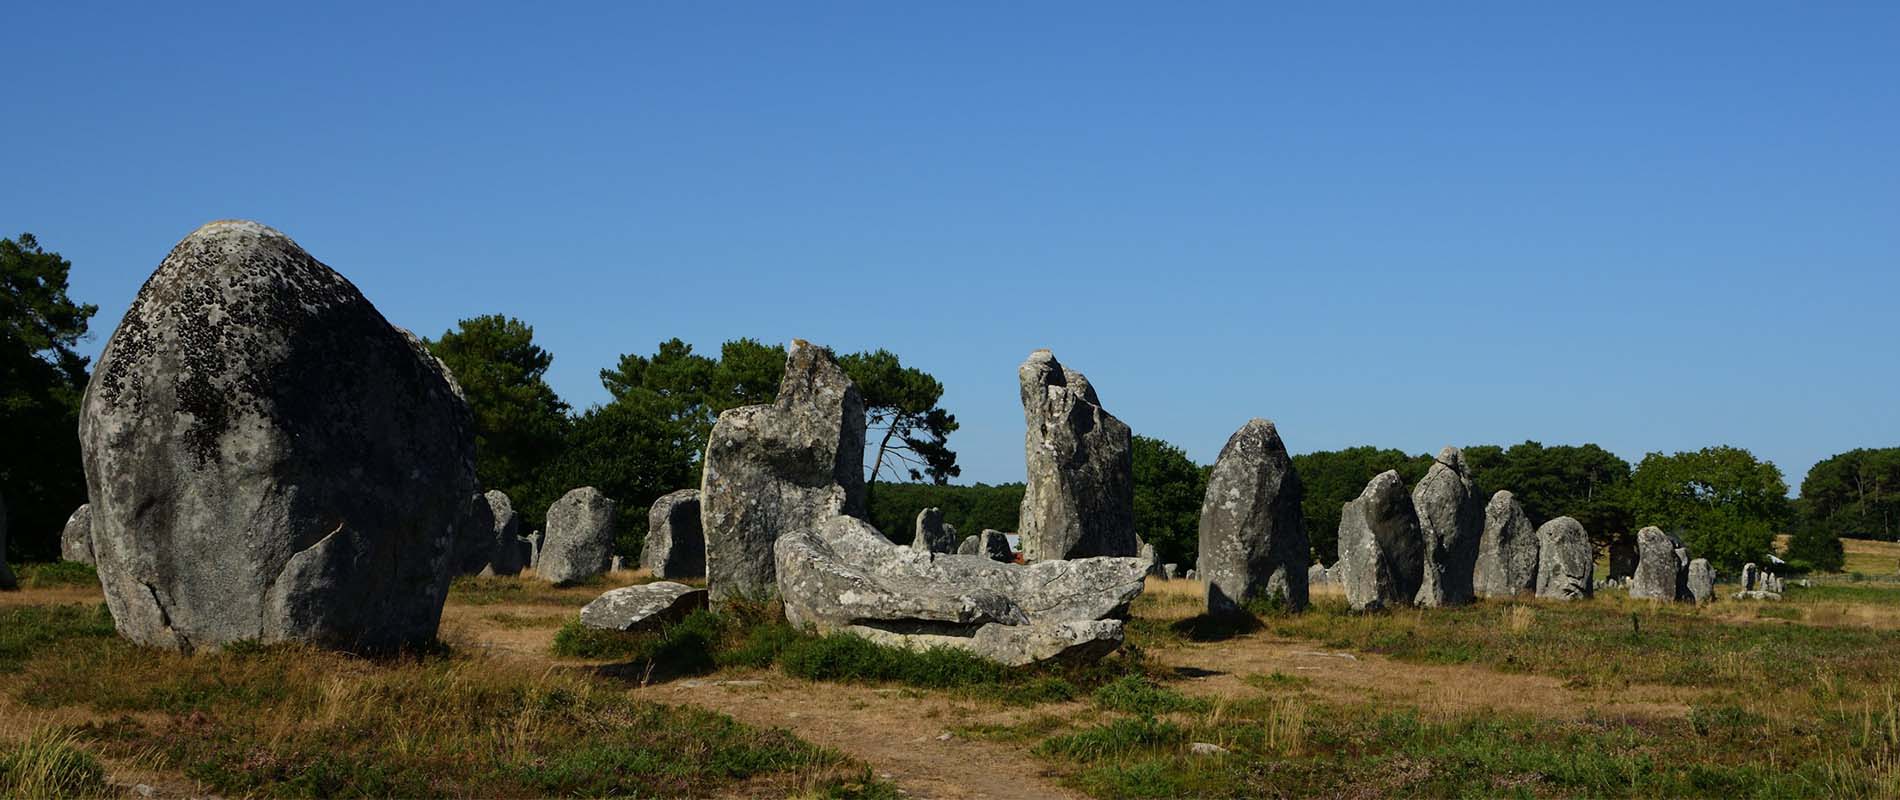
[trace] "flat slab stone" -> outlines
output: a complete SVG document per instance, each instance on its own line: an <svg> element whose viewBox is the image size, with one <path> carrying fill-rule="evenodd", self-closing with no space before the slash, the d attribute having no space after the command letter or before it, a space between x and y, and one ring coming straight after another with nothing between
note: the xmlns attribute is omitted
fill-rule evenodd
<svg viewBox="0 0 1900 800"><path fill-rule="evenodd" d="M662 581L615 589L607 592L587 604L580 612L580 622L586 627L605 630L630 631L646 629L678 621L696 611L707 607L707 590L673 582Z"/></svg>

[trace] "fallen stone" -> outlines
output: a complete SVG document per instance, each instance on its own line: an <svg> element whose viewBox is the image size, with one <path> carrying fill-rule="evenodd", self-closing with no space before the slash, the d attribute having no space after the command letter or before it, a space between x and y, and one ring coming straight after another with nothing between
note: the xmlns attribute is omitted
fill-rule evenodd
<svg viewBox="0 0 1900 800"><path fill-rule="evenodd" d="M549 508L546 514L547 529L536 569L539 577L557 584L571 584L598 576L610 569L615 533L615 502L591 486L571 490Z"/></svg>
<svg viewBox="0 0 1900 800"><path fill-rule="evenodd" d="M433 642L451 576L456 525L475 489L473 419L453 377L416 337L390 324L353 285L279 232L254 222L220 221L203 226L180 242L144 285L99 358L82 403L79 432L91 501L94 550L105 599L121 635L139 644L184 651L236 641L302 641L353 651L387 650Z"/></svg>
<svg viewBox="0 0 1900 800"><path fill-rule="evenodd" d="M1412 498L1423 538L1421 582L1415 603L1427 607L1459 605L1471 602L1475 596L1473 582L1484 525L1484 508L1461 451L1448 445L1441 450L1427 474L1414 489Z"/></svg>
<svg viewBox="0 0 1900 800"><path fill-rule="evenodd" d="M1652 526L1641 529L1638 534L1638 564L1630 586L1630 597L1635 598L1672 601L1686 597L1686 564L1680 558L1677 551L1683 544L1673 535Z"/></svg>
<svg viewBox="0 0 1900 800"><path fill-rule="evenodd" d="M1213 614L1235 614L1251 599L1278 598L1291 611L1303 610L1308 602L1309 543L1301 503L1305 492L1274 423L1257 417L1244 424L1226 443L1210 473L1199 520L1197 574L1206 578L1206 609Z"/></svg>
<svg viewBox="0 0 1900 800"><path fill-rule="evenodd" d="M1349 604L1355 610L1369 610L1412 603L1419 592L1422 579L1424 543L1411 495L1407 494L1397 471L1387 471L1373 478L1359 497L1344 504L1338 536L1340 557L1334 568L1345 590Z"/></svg>
<svg viewBox="0 0 1900 800"><path fill-rule="evenodd" d="M655 500L648 512L648 532L643 544L641 564L652 576L663 578L696 578L705 576L705 542L702 530L700 492L696 489L685 489L672 492Z"/></svg>
<svg viewBox="0 0 1900 800"><path fill-rule="evenodd" d="M707 590L672 582L661 581L610 590L584 606L580 613L580 623L586 627L606 630L629 631L648 629L679 621L693 612L707 607Z"/></svg>
<svg viewBox="0 0 1900 800"><path fill-rule="evenodd" d="M527 563L527 556L519 532L519 517L513 508L510 498L501 490L489 490L481 496L488 509L488 516L492 521L489 546L490 552L486 566L480 572L484 575L512 576L519 574Z"/></svg>
<svg viewBox="0 0 1900 800"><path fill-rule="evenodd" d="M1027 565L999 563L982 557L930 553L891 543L866 521L839 515L816 527L787 533L776 545L777 577L787 619L795 626L809 626L821 633L848 632L882 643L921 649L933 646L957 647L1006 665L1019 666L1050 660L1087 661L1105 655L1120 646L1128 606L1143 589L1146 566L1136 558L1093 558L1039 562Z"/></svg>
<svg viewBox="0 0 1900 800"><path fill-rule="evenodd" d="M1576 520L1567 516L1560 516L1545 523L1535 533L1538 544L1538 566L1535 587L1536 597L1552 599L1583 599L1591 597L1594 591L1594 551L1584 527Z"/></svg>
<svg viewBox="0 0 1900 800"><path fill-rule="evenodd" d="M1485 509L1483 530L1479 545L1474 580L1474 589L1478 595L1486 597L1506 597L1519 594L1528 594L1537 592L1540 537L1521 506L1509 491L1499 491L1493 495Z"/></svg>
<svg viewBox="0 0 1900 800"><path fill-rule="evenodd" d="M1714 572L1708 560L1697 558L1690 562L1686 581L1688 590L1694 601L1700 604L1711 602L1716 596L1714 590Z"/></svg>
<svg viewBox="0 0 1900 800"><path fill-rule="evenodd" d="M1742 590L1733 595L1733 599L1738 600L1757 600L1770 601L1783 599L1781 594L1762 590Z"/></svg>
<svg viewBox="0 0 1900 800"><path fill-rule="evenodd" d="M61 560L89 564L95 563L91 529L91 504L81 504L69 517L62 531L61 542Z"/></svg>
<svg viewBox="0 0 1900 800"><path fill-rule="evenodd" d="M701 490L702 520L706 544L706 567L711 603L716 607L733 598L767 599L775 591L774 543L789 532L813 527L834 515L864 515L864 402L858 389L837 364L829 349L794 339L775 404L739 407L721 413L708 441Z"/></svg>
<svg viewBox="0 0 1900 800"><path fill-rule="evenodd" d="M954 553L959 543L955 536L955 531L944 523L942 511L934 507L921 510L916 518L913 538L910 544L913 548L938 553Z"/></svg>
<svg viewBox="0 0 1900 800"><path fill-rule="evenodd" d="M1106 411L1085 376L1062 366L1048 349L1035 351L1019 368L1020 393L1026 421L1027 482L1020 512L1020 537L1026 562L1097 556L1134 556L1136 551L1133 509L1132 438L1129 427Z"/></svg>

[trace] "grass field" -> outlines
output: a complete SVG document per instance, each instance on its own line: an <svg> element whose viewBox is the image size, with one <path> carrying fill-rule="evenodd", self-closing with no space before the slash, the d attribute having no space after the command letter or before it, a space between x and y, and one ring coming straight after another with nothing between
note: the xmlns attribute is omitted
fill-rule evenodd
<svg viewBox="0 0 1900 800"><path fill-rule="evenodd" d="M602 635L573 625L575 609L605 589L644 580L622 572L585 587L553 588L531 578L460 579L452 589L439 650L377 661L289 646L240 646L193 658L138 650L118 640L102 607L66 569L27 569L34 585L0 601L0 796L123 796L137 783L159 795L366 796L562 796L1041 797L1280 797L1284 796L1761 797L1900 796L1900 582L1827 575L1778 602L1721 601L1704 607L1631 601L1613 590L1584 602L1492 601L1464 608L1351 614L1339 596L1321 591L1302 615L1266 609L1241 621L1203 618L1199 584L1156 580L1133 607L1128 648L1097 665L1008 670L953 652L912 653L792 630L768 607L699 614L659 632ZM1854 544L1848 552L1884 559L1883 548Z"/></svg>

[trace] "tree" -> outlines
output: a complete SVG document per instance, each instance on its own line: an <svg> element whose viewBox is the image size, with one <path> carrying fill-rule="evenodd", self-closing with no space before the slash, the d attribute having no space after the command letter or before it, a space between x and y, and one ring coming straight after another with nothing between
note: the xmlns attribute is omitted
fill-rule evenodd
<svg viewBox="0 0 1900 800"><path fill-rule="evenodd" d="M1498 490L1510 490L1535 526L1558 516L1570 516L1581 522L1597 547L1606 547L1613 540L1630 536L1631 519L1626 498L1631 468L1624 460L1594 444L1546 447L1535 441L1527 441L1505 449L1490 445L1470 446L1463 450L1481 494L1486 500Z"/></svg>
<svg viewBox="0 0 1900 800"><path fill-rule="evenodd" d="M457 330L446 331L437 340L426 342L432 352L449 367L468 400L475 422L477 474L484 487L507 492L529 525L539 525L546 507L558 494L547 496L551 489L540 478L545 468L560 456L567 430L569 408L544 380L553 356L533 343L533 328L521 321L498 313L460 320Z"/></svg>
<svg viewBox="0 0 1900 800"><path fill-rule="evenodd" d="M0 239L0 496L5 497L9 531L6 558L19 561L56 558L60 531L69 512L88 499L77 433L79 404L88 378L88 361L73 350L86 336L97 305L75 303L67 294L71 263L56 253L45 252L32 234L23 232L17 239Z"/></svg>
<svg viewBox="0 0 1900 800"><path fill-rule="evenodd" d="M1834 455L1815 464L1804 479L1801 488L1803 528L1840 537L1876 539L1890 541L1900 538L1900 448L1858 449Z"/></svg>
<svg viewBox="0 0 1900 800"><path fill-rule="evenodd" d="M1156 549L1157 555L1163 563L1194 564L1198 553L1199 521L1207 480L1207 471L1191 461L1182 449L1160 439L1135 434L1132 444L1134 495L1134 520L1137 534Z"/></svg>
<svg viewBox="0 0 1900 800"><path fill-rule="evenodd" d="M904 367L896 355L881 348L874 352L850 354L838 359L842 368L863 394L866 409L867 443L875 442L875 452L867 477L867 491L887 471L921 482L927 475L933 483L943 484L962 473L956 462L956 453L947 448L947 437L959 427L954 416L938 406L944 388L936 378L918 369Z"/></svg>
<svg viewBox="0 0 1900 800"><path fill-rule="evenodd" d="M1792 510L1782 473L1772 462L1760 461L1745 449L1723 446L1667 455L1657 452L1647 454L1632 473L1629 500L1637 524L1658 526L1681 535L1695 557L1703 557L1723 571L1738 571L1744 563L1761 561L1771 550L1775 534L1791 522Z"/></svg>
<svg viewBox="0 0 1900 800"><path fill-rule="evenodd" d="M979 533L985 528L1008 532L1018 531L1020 508L1025 488L1023 483L960 485L894 482L885 484L868 499L869 521L894 542L907 543L913 538L916 514L924 508L936 507L942 510L946 524L954 526L960 537Z"/></svg>
<svg viewBox="0 0 1900 800"><path fill-rule="evenodd" d="M616 502L616 551L632 560L638 559L646 531L646 513L654 500L669 492L698 485L698 468L695 456L662 409L647 404L647 399L633 395L591 408L574 418L558 458L544 470L535 495L549 499L539 507L544 514L546 505L572 489L588 485L598 489Z"/></svg>
<svg viewBox="0 0 1900 800"><path fill-rule="evenodd" d="M1338 562L1337 535L1343 505L1361 494L1372 478L1387 470L1397 470L1407 486L1413 485L1425 475L1434 459L1429 455L1411 456L1399 450L1361 446L1338 451L1324 451L1292 456L1293 465L1303 484L1305 495L1302 505L1314 557L1329 566Z"/></svg>

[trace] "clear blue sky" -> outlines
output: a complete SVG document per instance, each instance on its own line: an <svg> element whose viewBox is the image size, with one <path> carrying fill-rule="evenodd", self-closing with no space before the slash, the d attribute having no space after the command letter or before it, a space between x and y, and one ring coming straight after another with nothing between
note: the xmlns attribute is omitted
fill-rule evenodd
<svg viewBox="0 0 1900 800"><path fill-rule="evenodd" d="M357 283L393 322L433 336L463 317L498 311L526 319L556 358L550 382L577 407L603 400L596 370L675 335L711 351L725 338L808 339L846 350L886 347L945 381L966 480L1020 480L1024 468L1015 365L1039 346L1086 373L1117 416L1207 462L1247 417L1273 418L1296 453L1370 443L1424 453L1446 443L1597 442L1628 458L1727 442L1776 461L1796 485L1814 460L1851 447L1900 445L1900 45L1900 4L1695 3L1451 4L827 3L363 6L14 3L0 60L10 120L0 128L0 232L30 231L74 261L73 294L99 306L95 354L148 274L176 241L205 220L242 216L277 226Z"/></svg>

